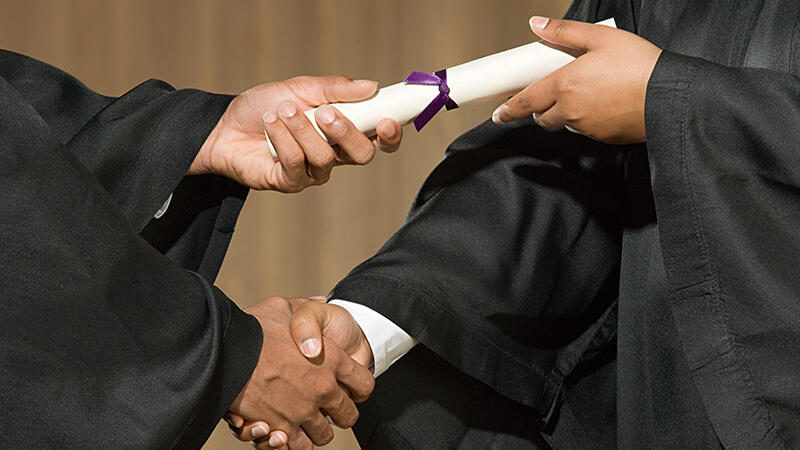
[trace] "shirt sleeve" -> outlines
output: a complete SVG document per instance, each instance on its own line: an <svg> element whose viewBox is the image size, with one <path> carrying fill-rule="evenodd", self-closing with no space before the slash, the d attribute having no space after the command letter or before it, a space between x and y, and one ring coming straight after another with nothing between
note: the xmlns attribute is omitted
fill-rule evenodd
<svg viewBox="0 0 800 450"><path fill-rule="evenodd" d="M379 313L365 306L356 303L335 299L330 302L346 309L362 329L372 349L374 360L373 374L377 377L386 371L389 367L412 349L418 342L397 325Z"/></svg>

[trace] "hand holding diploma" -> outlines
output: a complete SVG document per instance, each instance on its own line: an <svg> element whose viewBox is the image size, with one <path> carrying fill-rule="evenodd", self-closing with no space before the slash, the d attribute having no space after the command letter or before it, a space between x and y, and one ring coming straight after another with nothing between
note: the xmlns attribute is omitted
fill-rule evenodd
<svg viewBox="0 0 800 450"><path fill-rule="evenodd" d="M402 129L389 118L381 122L377 136L371 139L356 130L352 123L331 107L317 108L319 124L332 139L329 143L317 134L306 116L298 112L333 102L364 100L375 93L377 83L368 81L354 81L342 76L326 77L299 77L284 81L268 83L250 89L235 98L208 137L188 171L188 175L211 173L225 176L253 189L298 192L309 186L320 185L328 181L332 169L338 165L353 164L363 165L371 161L377 149L387 152L396 151L402 137ZM263 138L265 130L272 135L280 150L280 158L274 159L269 156L269 147Z"/></svg>
<svg viewBox="0 0 800 450"><path fill-rule="evenodd" d="M642 142L646 140L644 113L645 97L648 80L661 53L660 49L644 39L626 31L579 22L532 17L531 29L547 42L576 56L576 60L528 87L494 111L493 120L497 123L503 123L532 114L539 124L546 127L566 126L570 130L603 142L619 144Z"/></svg>
<svg viewBox="0 0 800 450"><path fill-rule="evenodd" d="M437 113L444 108L451 109L508 97L519 92L530 84L544 77L572 61L575 57L571 53L552 48L540 42L534 42L433 73L414 72L403 82L378 90L375 96L365 101L354 103L337 103L333 105L359 130L368 136L375 135L379 119L392 118L403 127L413 121L418 131ZM325 134L317 125L320 117L315 121L316 109L305 112L311 123L324 138ZM281 157L272 144L273 135L267 130L267 138L273 158ZM613 18L597 24L615 27Z"/></svg>

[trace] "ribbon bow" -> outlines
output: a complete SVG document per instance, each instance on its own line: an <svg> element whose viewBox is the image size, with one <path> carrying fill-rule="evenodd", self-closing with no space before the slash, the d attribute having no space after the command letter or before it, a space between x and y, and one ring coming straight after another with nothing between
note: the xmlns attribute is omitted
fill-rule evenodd
<svg viewBox="0 0 800 450"><path fill-rule="evenodd" d="M444 106L448 111L459 107L449 96L450 90L447 83L446 69L431 73L414 71L403 81L407 84L439 85L439 93L413 121L417 131L420 131Z"/></svg>

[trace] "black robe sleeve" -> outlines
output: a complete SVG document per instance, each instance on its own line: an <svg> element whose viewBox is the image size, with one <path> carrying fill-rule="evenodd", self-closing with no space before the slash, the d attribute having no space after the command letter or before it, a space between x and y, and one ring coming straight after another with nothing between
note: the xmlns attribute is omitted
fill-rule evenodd
<svg viewBox="0 0 800 450"><path fill-rule="evenodd" d="M231 98L190 90L176 91L162 82L150 81L117 99L95 94L73 78L49 66L9 52L0 52L0 182L3 194L0 235L3 250L0 313L0 373L5 384L0 393L3 442L13 447L95 448L124 447L200 447L249 377L260 352L261 332L256 320L242 312L220 291L212 286L246 190L216 177L191 177L181 181L191 161ZM173 191L179 199L160 222L151 220L154 213Z"/></svg>
<svg viewBox="0 0 800 450"><path fill-rule="evenodd" d="M800 246L800 79L786 71L727 67L702 59L664 52L655 67L647 92L646 121L653 192L673 311L694 380L723 443L752 448L793 448L800 445L800 392L791 386L800 386L800 281L797 268Z"/></svg>
<svg viewBox="0 0 800 450"><path fill-rule="evenodd" d="M527 119L500 126L488 122L466 134L451 145L444 161L434 170L421 189L403 226L373 258L361 264L336 286L330 296L364 304L383 314L459 369L514 400L536 408L545 419L551 413L564 380L580 362L614 338L613 304L616 298L621 230L618 218L621 183L620 152L570 132L546 132Z"/></svg>

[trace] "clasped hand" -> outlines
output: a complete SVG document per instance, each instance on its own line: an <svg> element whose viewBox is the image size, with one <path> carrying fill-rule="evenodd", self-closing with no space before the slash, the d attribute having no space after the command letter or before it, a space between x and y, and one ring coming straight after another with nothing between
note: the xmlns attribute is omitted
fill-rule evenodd
<svg viewBox="0 0 800 450"><path fill-rule="evenodd" d="M372 352L359 326L343 308L325 303L323 299L290 299L271 297L245 311L259 319L264 335L261 355L252 376L232 405L226 418L237 438L246 441L252 441L257 448L264 449L278 448L311 449L313 444L326 445L333 437L333 431L328 421L342 428L352 427L359 415L354 402L365 401L374 387L374 377L367 367L371 364Z"/></svg>

